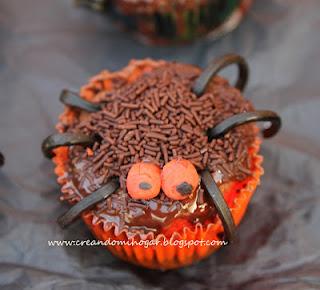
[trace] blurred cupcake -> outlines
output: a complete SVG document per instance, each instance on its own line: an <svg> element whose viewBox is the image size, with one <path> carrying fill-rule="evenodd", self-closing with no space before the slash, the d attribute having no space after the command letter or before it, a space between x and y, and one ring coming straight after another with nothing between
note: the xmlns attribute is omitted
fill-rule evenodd
<svg viewBox="0 0 320 290"><path fill-rule="evenodd" d="M267 111L255 111L251 103L243 98L241 91L246 84L248 69L244 59L235 55L229 55L217 60L204 71L195 66L170 62L149 60L133 61L124 69L113 73L105 71L91 79L88 85L82 88L79 95L64 90L61 99L67 106L57 126L59 133L49 136L43 143L43 151L48 156L54 156L58 181L62 187L61 199L73 205L67 213L59 218L59 224L64 227L80 216L99 240L118 242L107 247L113 254L131 263L154 269L170 269L189 265L206 257L221 246L223 241L229 242L233 239L235 228L241 220L263 172L261 167L262 157L258 155L260 145L259 130L254 121L270 121L273 125L263 133L268 138L280 129L280 119L275 113ZM239 77L235 88L216 73L229 64L237 64L239 68Z"/></svg>

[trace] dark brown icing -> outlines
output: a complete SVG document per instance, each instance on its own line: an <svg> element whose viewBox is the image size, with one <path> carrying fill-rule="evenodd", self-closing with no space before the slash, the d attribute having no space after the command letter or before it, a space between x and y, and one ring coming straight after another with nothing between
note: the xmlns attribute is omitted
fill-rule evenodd
<svg viewBox="0 0 320 290"><path fill-rule="evenodd" d="M168 63L142 76L132 84L128 84L122 79L113 91L100 90L95 92L105 104L100 112L82 115L81 119L72 126L65 128L66 132L99 133L103 141L93 146L93 156L84 148L77 146L70 148L68 170L66 174L67 183L62 188L63 198L74 202L96 190L112 176L120 176L121 189L99 205L94 210L94 222L102 221L106 230L114 225L117 232L127 230L131 233L163 232L167 227L180 218L189 224L203 223L214 220L216 215L215 208L200 186L196 190L193 195L182 201L169 200L162 192L155 198L148 201L134 200L128 196L125 186L125 179L128 171L133 163L144 160L156 162L162 167L166 161L179 157L191 160L199 172L207 166L219 184L225 184L231 181L242 180L250 174L251 159L248 150L256 135L253 125L249 124L235 129L222 138L209 143L204 132L228 117L241 112L253 110L252 105L242 97L239 91L231 87L226 80L219 77L214 78L204 95L198 97L192 93L191 87L200 70L194 66ZM161 95L160 100L173 101L167 106L160 106L154 111L153 103L146 105L153 95ZM131 134L133 139L138 129L140 142L130 144L130 139L124 137ZM131 117L131 111L135 111L146 110L138 116ZM168 114L166 118L160 118L165 110ZM137 146L144 149L138 153ZM120 107L124 107L124 111L119 113Z"/></svg>

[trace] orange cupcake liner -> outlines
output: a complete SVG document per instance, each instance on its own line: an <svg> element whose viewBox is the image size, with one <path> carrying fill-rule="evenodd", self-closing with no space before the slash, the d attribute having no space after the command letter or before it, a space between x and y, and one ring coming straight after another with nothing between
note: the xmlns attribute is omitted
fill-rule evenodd
<svg viewBox="0 0 320 290"><path fill-rule="evenodd" d="M166 270L186 266L207 257L222 246L221 235L224 231L222 223L218 215L212 223L212 221L205 224L199 224L194 225L188 224L182 220L182 224L172 231L164 231L156 236L152 233L144 235L136 234L132 236L127 230L118 232L114 225L104 229L103 220L97 219L92 209L88 210L81 215L83 220L97 239L103 242L112 241L119 244L107 246L108 250L116 256L128 262L148 268ZM229 207L236 225L240 223L246 211L249 202L256 188L260 183L260 178L263 173L263 169L261 165L263 158L258 153L261 142L259 138L257 138L249 150L252 160L252 175L241 182L229 182L228 186L221 189ZM132 82L142 74L151 70L154 68L163 64L163 62L149 60L131 61L128 67L119 72L111 73L106 71L91 79L90 83L82 88L80 94L83 98L93 101L98 101L99 93L96 95L92 93L92 89L101 89L108 90L112 88L112 78L117 77L122 77L130 82ZM65 185L67 181L65 177L68 163L68 147L61 147L54 150L55 156L52 161L56 164L55 173L58 177L58 182L61 186ZM65 125L70 124L75 121L81 116L82 112L67 107L64 112L60 117L60 124L57 125L57 129L62 133ZM191 245L182 247L180 243L199 243L199 241L212 241L214 245ZM76 200L68 200L72 205ZM132 245L124 244L129 242L137 244ZM171 244L165 246L164 241ZM151 242L159 244L153 246ZM139 241L144 244L138 245ZM148 242L149 246L145 247Z"/></svg>

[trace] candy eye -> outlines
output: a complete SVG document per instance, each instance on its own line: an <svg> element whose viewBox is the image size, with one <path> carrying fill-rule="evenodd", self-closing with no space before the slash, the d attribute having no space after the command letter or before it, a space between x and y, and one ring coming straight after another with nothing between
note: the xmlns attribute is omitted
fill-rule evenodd
<svg viewBox="0 0 320 290"><path fill-rule="evenodd" d="M191 194L192 194L199 184L199 177L196 169L190 161L183 159L175 159L164 165L161 176L161 185L164 192L169 198L176 200L182 200L186 198Z"/></svg>
<svg viewBox="0 0 320 290"><path fill-rule="evenodd" d="M132 198L137 199L151 199L155 197L159 194L161 186L161 172L160 168L156 164L150 163L137 163L132 166L128 173L126 184L128 193Z"/></svg>

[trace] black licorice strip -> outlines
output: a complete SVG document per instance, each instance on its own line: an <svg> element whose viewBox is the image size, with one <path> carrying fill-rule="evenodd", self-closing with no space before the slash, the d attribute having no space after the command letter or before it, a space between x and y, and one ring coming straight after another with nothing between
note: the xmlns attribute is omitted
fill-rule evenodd
<svg viewBox="0 0 320 290"><path fill-rule="evenodd" d="M201 74L196 80L193 86L193 90L195 94L199 96L203 94L211 79L219 73L223 69L230 65L236 64L238 67L238 78L236 82L235 87L242 92L246 86L248 80L249 74L249 68L247 63L244 58L238 55L234 54L227 54L213 61Z"/></svg>
<svg viewBox="0 0 320 290"><path fill-rule="evenodd" d="M5 162L5 158L3 154L0 152L0 167L2 167L3 166Z"/></svg>
<svg viewBox="0 0 320 290"><path fill-rule="evenodd" d="M109 197L112 194L118 189L120 185L118 179L112 179L105 185L96 191L87 196L81 200L73 206L64 214L57 219L57 223L59 224L61 228L64 228L68 226L74 222L83 212L91 208L98 203Z"/></svg>
<svg viewBox="0 0 320 290"><path fill-rule="evenodd" d="M228 241L228 242L232 242L235 232L235 224L232 215L228 206L225 201L223 196L221 192L210 173L207 168L201 173L201 177L202 183L212 199L219 216L222 222L224 229L225 235Z"/></svg>
<svg viewBox="0 0 320 290"><path fill-rule="evenodd" d="M270 122L271 124L270 128L263 129L263 135L265 138L269 138L273 136L280 130L281 126L281 119L279 115L272 111L263 110L265 111L259 111L249 112L237 114L223 121L213 128L207 129L207 133L209 141L213 139L221 137L229 131L234 128L241 125L252 122Z"/></svg>
<svg viewBox="0 0 320 290"><path fill-rule="evenodd" d="M63 104L77 108L90 112L96 112L101 110L101 105L99 104L92 103L82 98L76 93L65 89L65 90L62 91L60 95L60 100Z"/></svg>
<svg viewBox="0 0 320 290"><path fill-rule="evenodd" d="M86 146L90 146L94 144L97 140L97 138L95 137L82 134L64 133L60 134L53 134L49 136L43 141L42 146L42 151L45 156L46 157L51 158L55 155L52 152L52 150L58 147L67 146L79 145Z"/></svg>

